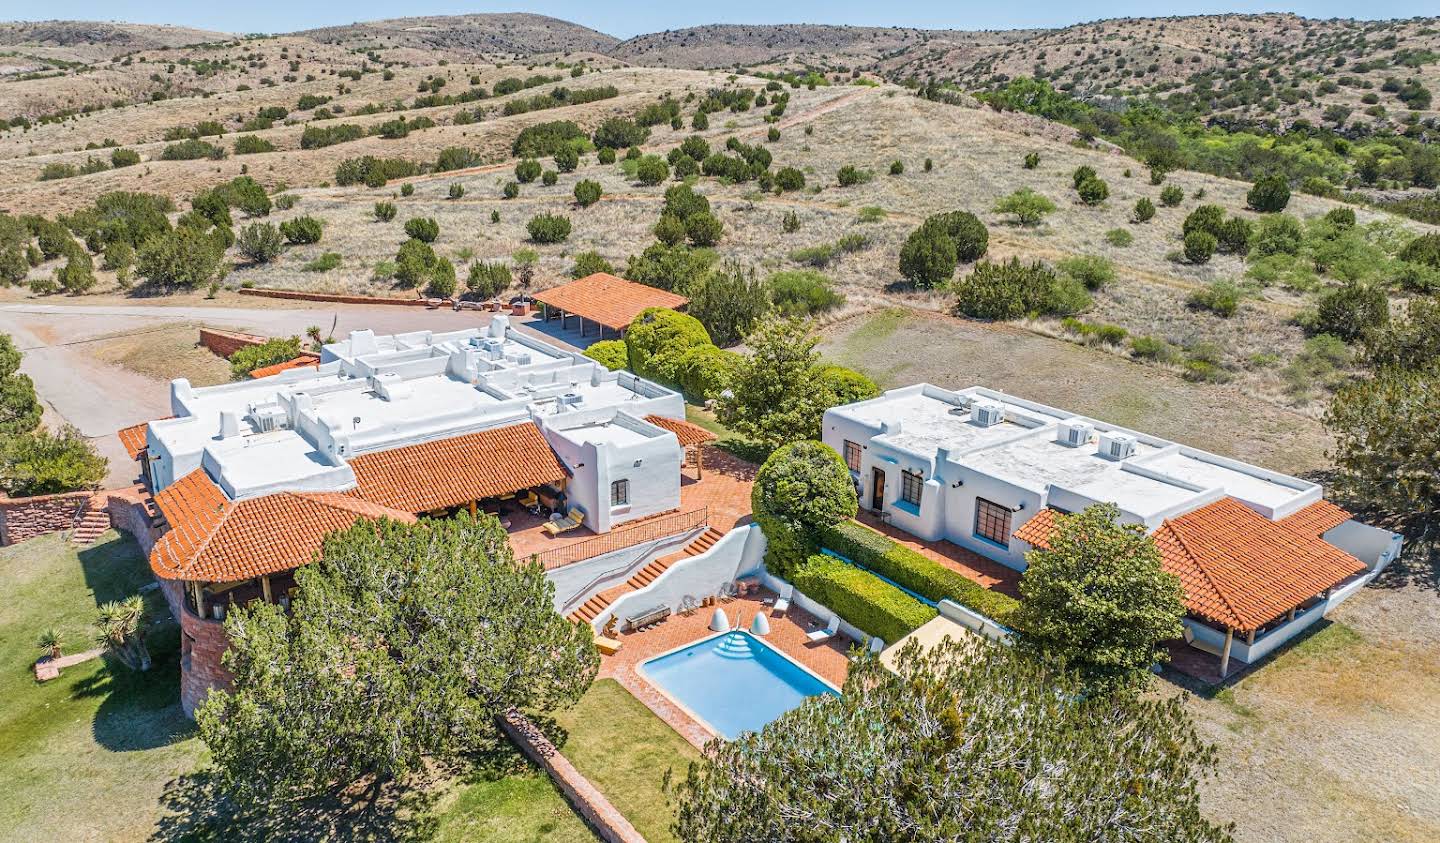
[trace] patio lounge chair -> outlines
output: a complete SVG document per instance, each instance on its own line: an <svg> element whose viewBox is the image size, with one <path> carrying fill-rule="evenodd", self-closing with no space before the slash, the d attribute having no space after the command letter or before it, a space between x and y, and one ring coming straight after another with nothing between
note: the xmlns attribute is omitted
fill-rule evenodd
<svg viewBox="0 0 1440 843"><path fill-rule="evenodd" d="M557 515L543 525L542 529L551 535L556 535L578 527L583 523L584 513L578 507L569 509L568 514L562 517Z"/></svg>
<svg viewBox="0 0 1440 843"><path fill-rule="evenodd" d="M871 636L868 649L870 653L878 655L884 648L884 641L877 636Z"/></svg>
<svg viewBox="0 0 1440 843"><path fill-rule="evenodd" d="M793 597L794 586L786 583L782 588L774 604L773 609L776 614L785 614L790 606L792 595Z"/></svg>
<svg viewBox="0 0 1440 843"><path fill-rule="evenodd" d="M840 621L838 615L832 615L824 629L811 631L806 634L809 641L813 643L823 642L837 635L838 634Z"/></svg>

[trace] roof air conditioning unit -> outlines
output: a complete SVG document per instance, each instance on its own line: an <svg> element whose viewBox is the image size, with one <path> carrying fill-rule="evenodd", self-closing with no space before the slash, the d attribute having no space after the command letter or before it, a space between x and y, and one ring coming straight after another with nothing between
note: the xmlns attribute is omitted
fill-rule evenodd
<svg viewBox="0 0 1440 843"><path fill-rule="evenodd" d="M1058 423L1058 443L1074 448L1083 446L1087 444L1093 431L1093 425L1083 419L1073 418Z"/></svg>
<svg viewBox="0 0 1440 843"><path fill-rule="evenodd" d="M976 400L971 406L971 421L980 426L985 427L993 426L1004 421L1005 410L1004 405L997 402Z"/></svg>
<svg viewBox="0 0 1440 843"><path fill-rule="evenodd" d="M579 393L571 392L560 395L557 400L561 405L568 406L574 406L578 405L582 402L583 396Z"/></svg>
<svg viewBox="0 0 1440 843"><path fill-rule="evenodd" d="M258 432L265 433L286 428L288 421L288 413L282 405L276 402L268 402L251 405L249 409L249 419Z"/></svg>
<svg viewBox="0 0 1440 843"><path fill-rule="evenodd" d="M1136 446L1136 438L1128 434L1117 432L1107 432L1100 435L1099 446L1100 455L1107 458L1117 460L1127 459L1135 454Z"/></svg>
<svg viewBox="0 0 1440 843"><path fill-rule="evenodd" d="M374 390L379 397L388 402L394 401L411 397L413 393L413 387L404 381L398 373L392 372L382 372L374 377Z"/></svg>

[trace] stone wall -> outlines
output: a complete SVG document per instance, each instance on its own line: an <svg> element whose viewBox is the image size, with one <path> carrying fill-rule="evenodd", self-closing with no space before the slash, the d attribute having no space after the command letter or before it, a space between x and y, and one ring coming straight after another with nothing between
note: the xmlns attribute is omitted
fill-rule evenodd
<svg viewBox="0 0 1440 843"><path fill-rule="evenodd" d="M0 545L9 545L45 534L71 529L83 516L94 493L87 491L22 498L0 498Z"/></svg>
<svg viewBox="0 0 1440 843"><path fill-rule="evenodd" d="M177 613L181 627L181 702L183 712L193 719L195 709L214 688L230 688L234 676L221 664L221 658L228 647L228 639L222 622L199 618L182 606ZM179 584L167 580L163 585L172 586L178 597ZM167 592L167 600L171 598L171 593Z"/></svg>
<svg viewBox="0 0 1440 843"><path fill-rule="evenodd" d="M268 341L268 337L202 327L199 332L199 343L217 355L227 359L236 351L243 347L258 345Z"/></svg>
<svg viewBox="0 0 1440 843"><path fill-rule="evenodd" d="M633 826L588 779L584 777L530 721L518 712L513 711L500 719L500 726L510 740L516 744L526 756L545 770L566 798L605 843L645 843L645 839Z"/></svg>
<svg viewBox="0 0 1440 843"><path fill-rule="evenodd" d="M365 304L434 307L451 300L432 300L421 298L398 298L314 293L298 291L246 288L242 288L238 292L243 295L282 299L352 304Z"/></svg>

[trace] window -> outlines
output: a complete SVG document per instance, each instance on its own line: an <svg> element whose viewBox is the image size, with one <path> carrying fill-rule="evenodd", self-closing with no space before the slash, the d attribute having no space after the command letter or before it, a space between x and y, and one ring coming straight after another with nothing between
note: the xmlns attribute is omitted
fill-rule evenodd
<svg viewBox="0 0 1440 843"><path fill-rule="evenodd" d="M843 444L843 453L846 464L851 471L861 471L861 449L858 443L849 440L845 440Z"/></svg>
<svg viewBox="0 0 1440 843"><path fill-rule="evenodd" d="M611 507L620 506L629 504L629 481L627 479L613 481L611 485Z"/></svg>
<svg viewBox="0 0 1440 843"><path fill-rule="evenodd" d="M921 496L924 481L920 474L913 472L901 471L901 500L918 508L921 504Z"/></svg>
<svg viewBox="0 0 1440 843"><path fill-rule="evenodd" d="M1011 531L1011 509L984 499L977 499L975 535L1004 547L1008 547L1008 541Z"/></svg>

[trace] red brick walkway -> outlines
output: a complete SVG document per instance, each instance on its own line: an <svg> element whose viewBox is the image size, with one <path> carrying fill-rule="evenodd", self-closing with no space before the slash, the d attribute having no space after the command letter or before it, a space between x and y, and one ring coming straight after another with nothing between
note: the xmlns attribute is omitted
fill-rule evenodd
<svg viewBox="0 0 1440 843"><path fill-rule="evenodd" d="M624 647L615 655L602 657L600 676L614 678L632 694L695 746L702 747L714 736L637 673L637 665L652 657L713 635L708 626L714 607L698 609L689 616L676 615L647 630L619 635ZM848 651L853 642L839 637L818 644L808 641L804 634L822 624L806 612L793 607L785 616L776 616L763 600L773 600L774 595L762 591L763 597L738 598L718 605L727 613L733 626L747 630L756 614L763 612L769 615L771 631L765 641L837 686L843 686L849 667Z"/></svg>
<svg viewBox="0 0 1440 843"><path fill-rule="evenodd" d="M878 531L898 543L990 589L1018 598L1020 573L949 541L925 541L891 525L882 523L866 510L861 510L857 519L867 526Z"/></svg>

